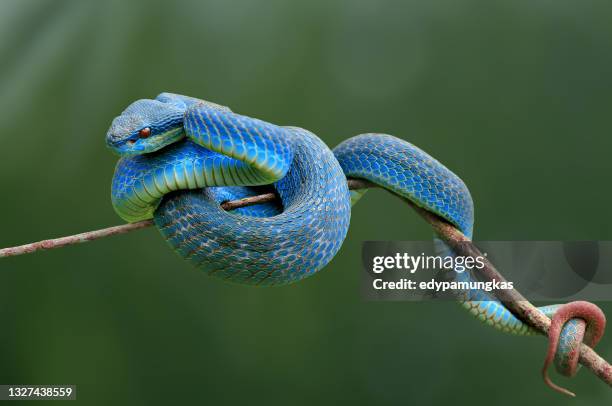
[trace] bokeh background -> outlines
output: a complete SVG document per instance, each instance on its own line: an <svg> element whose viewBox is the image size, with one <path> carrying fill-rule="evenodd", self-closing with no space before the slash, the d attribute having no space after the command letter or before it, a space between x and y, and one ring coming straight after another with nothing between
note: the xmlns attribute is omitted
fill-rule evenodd
<svg viewBox="0 0 612 406"><path fill-rule="evenodd" d="M116 157L105 147L104 136L111 119L132 101L169 91L208 99L270 122L309 128L331 146L352 135L371 131L391 133L424 148L461 176L470 188L476 204L476 238L483 240L612 239L610 174L612 67L612 3L595 1L354 1L344 0L276 1L117 1L3 0L0 4L0 247L120 224L110 204L109 189ZM610 404L611 390L586 370L571 381L555 378L580 394L576 400L567 400L543 386L539 373L545 350L545 339L507 336L481 325L453 303L367 303L359 295L360 249L363 240L425 240L431 236L427 225L398 200L381 191L371 191L353 211L351 229L341 252L324 271L295 285L277 288L255 288L228 284L205 276L177 258L153 228L73 247L4 260L0 263L0 384L78 384L78 403L147 405L177 403L240 404L498 404L547 403L581 405ZM600 354L612 360L611 334L601 342ZM611 303L600 303L611 316Z"/></svg>

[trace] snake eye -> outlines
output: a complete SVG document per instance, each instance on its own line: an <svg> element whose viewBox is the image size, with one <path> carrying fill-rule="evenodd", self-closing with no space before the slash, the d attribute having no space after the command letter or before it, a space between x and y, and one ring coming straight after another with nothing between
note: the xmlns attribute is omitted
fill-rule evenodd
<svg viewBox="0 0 612 406"><path fill-rule="evenodd" d="M148 127L147 127L140 130L139 133L140 138L148 138L151 134L151 129Z"/></svg>

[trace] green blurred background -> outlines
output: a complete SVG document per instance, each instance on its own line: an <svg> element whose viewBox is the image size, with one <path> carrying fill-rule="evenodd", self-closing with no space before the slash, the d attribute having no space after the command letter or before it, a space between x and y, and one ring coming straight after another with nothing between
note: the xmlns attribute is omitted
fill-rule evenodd
<svg viewBox="0 0 612 406"><path fill-rule="evenodd" d="M169 91L208 99L270 122L309 128L331 146L355 134L372 131L394 134L425 149L461 176L470 188L476 204L476 239L612 239L610 174L612 63L612 3L592 1L313 1L58 1L2 0L0 8L0 177L2 183L0 247L120 224L110 204L109 188L116 157L105 147L104 136L111 119L132 101ZM349 234L340 253L324 271L295 285L270 289L232 285L207 277L179 259L153 228L82 245L2 261L0 265L0 383L75 383L80 404L157 404L206 402L210 404L510 404L545 402L576 405L611 404L611 390L586 370L573 380L555 379L580 394L570 402L545 387L539 374L546 343L542 338L516 338L484 327L453 303L366 303L359 298L360 247L363 240L426 240L431 231L409 208L382 191L373 191L354 209ZM611 334L600 343L600 354L612 360ZM611 303L601 303L610 316Z"/></svg>

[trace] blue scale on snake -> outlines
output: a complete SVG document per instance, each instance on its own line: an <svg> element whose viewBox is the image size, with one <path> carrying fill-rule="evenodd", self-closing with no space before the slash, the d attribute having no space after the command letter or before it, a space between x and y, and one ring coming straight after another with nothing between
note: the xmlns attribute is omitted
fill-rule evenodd
<svg viewBox="0 0 612 406"><path fill-rule="evenodd" d="M366 179L445 219L471 239L474 219L472 198L463 181L446 167L419 148L401 139L386 134L362 134L344 141L332 151L315 134L300 128L278 126L232 112L229 108L195 98L163 92L153 100L144 99L134 102L113 121L106 138L108 146L120 155L112 183L112 203L117 213L126 221L133 222L152 218L161 234L179 255L210 275L234 282L258 285L280 285L297 281L322 269L339 250L348 230L352 205L362 197L366 190L348 192L347 177ZM467 291L459 298L464 307L484 322L506 332L524 335L534 334L533 330L517 318L497 300L484 291ZM584 320L572 319L562 330L556 364L560 373L569 374L564 356L576 343L576 329L584 331ZM273 188L282 203L271 202L242 208L229 212L220 207L223 202L257 195ZM442 255L450 255L452 251L440 240L436 240ZM548 306L540 309L551 317L559 306ZM469 278L468 273L462 273L460 278Z"/></svg>

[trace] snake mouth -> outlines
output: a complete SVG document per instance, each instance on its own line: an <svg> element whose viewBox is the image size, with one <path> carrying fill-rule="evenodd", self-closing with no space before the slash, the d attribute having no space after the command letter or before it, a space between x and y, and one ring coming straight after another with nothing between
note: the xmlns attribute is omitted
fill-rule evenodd
<svg viewBox="0 0 612 406"><path fill-rule="evenodd" d="M155 152L184 138L185 134L182 127L177 127L162 133L151 136L147 138L140 138L132 137L116 142L109 143L108 146L121 156L133 156L146 154Z"/></svg>

